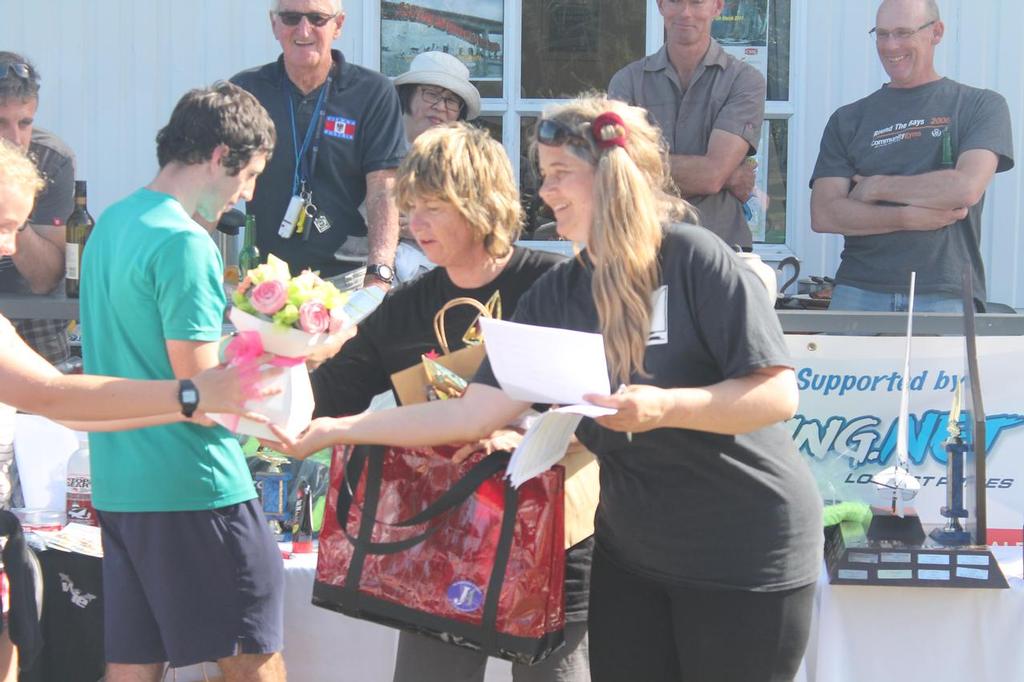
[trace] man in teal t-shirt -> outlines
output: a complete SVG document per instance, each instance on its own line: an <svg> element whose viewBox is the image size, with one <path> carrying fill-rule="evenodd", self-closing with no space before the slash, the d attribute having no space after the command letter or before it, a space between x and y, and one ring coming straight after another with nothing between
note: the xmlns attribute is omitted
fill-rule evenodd
<svg viewBox="0 0 1024 682"><path fill-rule="evenodd" d="M283 680L282 641L283 618L281 558L256 499L253 483L237 441L226 430L190 420L197 401L186 383L180 395L182 415L171 415L144 429L90 435L93 499L103 530L107 679L159 680L164 661L177 667L215 659L228 680ZM223 262L208 232L192 216L214 225L225 208L251 197L256 178L264 168L275 141L274 125L254 97L233 85L221 83L208 89L190 91L179 101L167 126L157 136L160 171L152 183L105 210L94 229L84 253L81 301L85 366L88 372L140 379L184 379L216 363L226 301L222 285Z"/></svg>

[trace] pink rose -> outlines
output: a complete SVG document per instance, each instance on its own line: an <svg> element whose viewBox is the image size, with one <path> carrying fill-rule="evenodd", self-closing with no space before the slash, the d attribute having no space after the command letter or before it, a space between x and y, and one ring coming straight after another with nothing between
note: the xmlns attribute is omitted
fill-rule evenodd
<svg viewBox="0 0 1024 682"><path fill-rule="evenodd" d="M257 311L267 315L272 315L277 312L286 304L287 300L285 285L281 282L277 280L268 280L257 285L252 291L250 295L250 302Z"/></svg>
<svg viewBox="0 0 1024 682"><path fill-rule="evenodd" d="M304 331L311 334L317 334L322 333L328 330L330 323L330 314L326 308L322 303L315 301L308 301L299 307L299 327Z"/></svg>

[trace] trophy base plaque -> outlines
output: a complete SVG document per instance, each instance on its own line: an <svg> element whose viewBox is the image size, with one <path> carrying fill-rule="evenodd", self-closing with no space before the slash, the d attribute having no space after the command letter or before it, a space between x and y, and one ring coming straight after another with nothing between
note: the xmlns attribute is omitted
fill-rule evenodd
<svg viewBox="0 0 1024 682"><path fill-rule="evenodd" d="M839 524L825 528L825 556L830 584L851 585L1008 589L1008 584L998 564L987 547L981 546L954 547L941 545L924 536L920 543L910 544L892 540L870 540L866 525L857 521L844 521Z"/></svg>

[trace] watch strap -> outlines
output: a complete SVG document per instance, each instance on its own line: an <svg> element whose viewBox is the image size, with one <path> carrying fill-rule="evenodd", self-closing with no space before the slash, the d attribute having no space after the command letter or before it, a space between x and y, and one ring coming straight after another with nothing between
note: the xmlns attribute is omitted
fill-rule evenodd
<svg viewBox="0 0 1024 682"><path fill-rule="evenodd" d="M366 273L385 283L390 284L394 281L394 269L390 266L385 264L371 263L366 266Z"/></svg>

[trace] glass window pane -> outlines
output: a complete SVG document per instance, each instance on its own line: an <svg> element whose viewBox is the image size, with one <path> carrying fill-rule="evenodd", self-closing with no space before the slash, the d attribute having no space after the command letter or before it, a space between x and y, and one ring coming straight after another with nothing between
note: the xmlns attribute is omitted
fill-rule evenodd
<svg viewBox="0 0 1024 682"><path fill-rule="evenodd" d="M482 115L468 123L486 129L494 139L500 143L503 141L503 118L499 115Z"/></svg>
<svg viewBox="0 0 1024 682"><path fill-rule="evenodd" d="M529 157L529 148L534 132L537 116L520 116L520 157L519 161L520 183L520 193L525 213L524 235L534 239L541 238L557 238L552 226L547 226L555 220L548 206L539 198L537 191L541 182L535 166ZM537 230L542 226L546 226L538 235Z"/></svg>
<svg viewBox="0 0 1024 682"><path fill-rule="evenodd" d="M764 123L766 132L758 156L759 163L757 196L750 202L754 208L752 212L756 218L759 213L765 216L763 236L754 240L770 244L785 244L787 217L787 208L786 204L788 181L787 175L788 159L788 120L771 120Z"/></svg>
<svg viewBox="0 0 1024 682"><path fill-rule="evenodd" d="M789 97L789 65L791 0L770 0L770 8L768 52L767 100L772 101L787 101Z"/></svg>
<svg viewBox="0 0 1024 682"><path fill-rule="evenodd" d="M470 69L470 78L483 97L502 97L503 55L504 47L504 17L503 0L419 0L415 2L381 2L381 72L392 78L406 71L416 54L427 51L443 51L458 57Z"/></svg>
<svg viewBox="0 0 1024 682"><path fill-rule="evenodd" d="M722 13L712 23L712 35L726 50L734 56L753 65L767 78L768 100L788 100L790 0L725 0Z"/></svg>
<svg viewBox="0 0 1024 682"><path fill-rule="evenodd" d="M644 56L646 0L522 0L522 73L521 96L525 98L568 98L590 89L605 90L613 74L628 63Z"/></svg>

